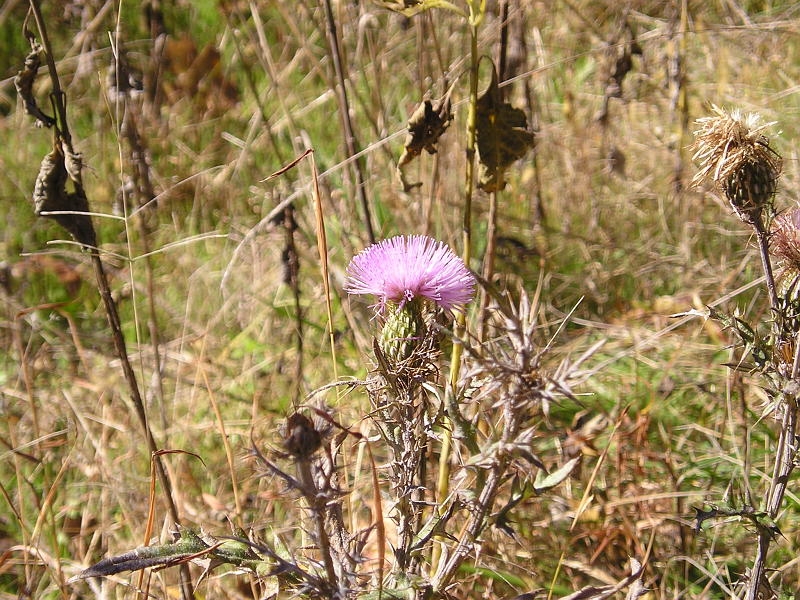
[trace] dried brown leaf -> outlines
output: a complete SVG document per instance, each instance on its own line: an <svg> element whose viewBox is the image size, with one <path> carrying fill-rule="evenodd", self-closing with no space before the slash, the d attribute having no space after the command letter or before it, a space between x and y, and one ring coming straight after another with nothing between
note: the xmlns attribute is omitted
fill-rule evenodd
<svg viewBox="0 0 800 600"><path fill-rule="evenodd" d="M492 64L492 81L477 103L476 128L478 150L482 169L479 187L487 192L498 191L505 188L504 172L513 162L524 156L534 143L534 134L527 130L527 117L523 111L502 100L500 92L496 68Z"/></svg>
<svg viewBox="0 0 800 600"><path fill-rule="evenodd" d="M40 53L43 51L41 45L29 38L31 42L31 52L26 56L23 69L18 72L14 79L15 88L24 102L25 112L36 119L38 125L49 127L53 126L56 121L51 117L45 114L39 107L34 96L33 89L38 70L41 65Z"/></svg>
<svg viewBox="0 0 800 600"><path fill-rule="evenodd" d="M451 108L451 88L443 98L437 101L425 100L420 104L409 119L408 124L408 133L405 140L403 152L398 162L398 174L404 189L407 192L422 184L418 183L411 184L407 183L402 169L425 150L430 154L436 153L438 140L447 129L453 118Z"/></svg>
<svg viewBox="0 0 800 600"><path fill-rule="evenodd" d="M72 155L70 161L66 161L63 153L57 147L43 158L35 183L33 195L34 209L36 215L52 218L68 231L78 242L91 246L96 246L96 236L90 217L86 214L89 210L88 201L79 181L74 181L74 193L67 193L66 182L76 167L76 155Z"/></svg>

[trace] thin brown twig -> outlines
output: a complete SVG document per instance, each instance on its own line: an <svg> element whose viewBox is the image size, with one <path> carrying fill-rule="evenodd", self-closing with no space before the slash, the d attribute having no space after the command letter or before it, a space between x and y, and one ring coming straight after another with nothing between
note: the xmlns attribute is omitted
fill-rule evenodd
<svg viewBox="0 0 800 600"><path fill-rule="evenodd" d="M483 261L483 268L482 277L491 284L494 274L495 263L498 211L498 190L493 190L489 197L489 203L488 226L486 235L487 243ZM498 62L498 81L504 81L507 70L508 39L509 21L509 5L508 0L503 0L501 7L501 20L500 43ZM487 321L487 309L489 300L486 290L482 288L480 297L479 320L477 335L479 341L484 341ZM508 88L500 88L501 100L508 92Z"/></svg>
<svg viewBox="0 0 800 600"><path fill-rule="evenodd" d="M100 254L96 247L90 247L89 250L99 290L104 306L111 331L113 343L121 364L131 395L136 415L140 423L149 451L154 454L158 448L148 423L146 412L134 371L129 360L116 304L112 296ZM44 51L52 85L52 97L57 119L55 135L69 153L75 154L67 119L66 104L66 96L62 89L46 27L40 8L38 0L30 0L31 11L34 17ZM172 487L163 465L160 460L156 462L156 469L167 503L170 515L175 524L179 524L180 520L172 494ZM182 571L182 597L186 600L193 597L191 583L188 577L188 569ZM74 174L76 186L82 186L80 179L80 171Z"/></svg>
<svg viewBox="0 0 800 600"><path fill-rule="evenodd" d="M327 31L331 55L335 69L340 112L345 138L345 145L349 157L353 157L360 152L359 146L355 135L350 114L350 107L343 68L336 25L330 0L322 0L325 12L328 29ZM366 192L366 186L362 163L360 159L355 159L352 164L356 180L356 191L363 213L364 223L370 244L374 244L376 239L373 227L370 207Z"/></svg>

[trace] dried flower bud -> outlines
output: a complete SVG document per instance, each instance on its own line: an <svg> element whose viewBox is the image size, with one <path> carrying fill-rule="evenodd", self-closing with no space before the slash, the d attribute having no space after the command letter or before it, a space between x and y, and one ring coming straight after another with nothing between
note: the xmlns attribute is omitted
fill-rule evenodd
<svg viewBox="0 0 800 600"><path fill-rule="evenodd" d="M737 110L729 113L717 106L712 106L716 116L701 118L696 121L700 128L694 132L696 139L692 147L695 152L693 159L700 162L701 170L693 177L692 185L696 186L709 179L723 192L736 213L744 222L752 224L770 204L775 192L782 165L782 159L769 145L769 139L760 132L773 123L762 123L759 115L752 113L746 115Z"/></svg>
<svg viewBox="0 0 800 600"><path fill-rule="evenodd" d="M285 430L284 448L291 455L296 458L305 459L309 458L312 454L318 450L322 442L322 436L315 426L311 419L299 413L294 413L288 417Z"/></svg>

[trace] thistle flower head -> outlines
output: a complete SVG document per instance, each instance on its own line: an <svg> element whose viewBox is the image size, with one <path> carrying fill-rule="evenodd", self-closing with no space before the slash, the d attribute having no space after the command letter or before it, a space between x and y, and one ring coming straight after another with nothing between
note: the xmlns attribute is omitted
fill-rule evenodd
<svg viewBox="0 0 800 600"><path fill-rule="evenodd" d="M347 268L348 279L343 289L351 294L369 294L377 297L377 313L383 313L388 303L396 303L401 307L415 298L423 298L433 302L447 311L461 311L474 295L475 278L462 261L446 244L425 236L398 236L382 241L367 248L353 258Z"/></svg>
<svg viewBox="0 0 800 600"><path fill-rule="evenodd" d="M769 139L762 134L763 129L775 123L762 123L760 116L754 113L745 114L736 109L730 113L713 104L714 115L696 120L699 127L694 133L697 138L691 148L695 151L693 159L699 162L701 168L691 182L694 187L708 179L721 189L737 214L744 222L753 223L756 216L771 202L782 165L781 157L769 146Z"/></svg>

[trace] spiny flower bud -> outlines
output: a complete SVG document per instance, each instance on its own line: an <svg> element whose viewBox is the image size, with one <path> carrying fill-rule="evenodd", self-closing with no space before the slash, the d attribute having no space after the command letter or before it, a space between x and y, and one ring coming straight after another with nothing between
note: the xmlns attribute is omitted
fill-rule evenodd
<svg viewBox="0 0 800 600"><path fill-rule="evenodd" d="M389 312L380 335L379 346L386 358L395 363L405 360L411 356L426 332L426 327L419 301L413 300L404 304L390 307Z"/></svg>
<svg viewBox="0 0 800 600"><path fill-rule="evenodd" d="M699 161L701 169L693 178L692 185L696 186L709 179L722 191L739 217L748 224L753 224L760 216L762 211L771 204L782 167L782 158L769 146L769 139L760 132L774 123L762 123L759 115L752 113L746 115L737 110L729 113L717 106L711 106L716 115L698 119L699 130L694 131L696 138L692 148L695 152L693 159Z"/></svg>

